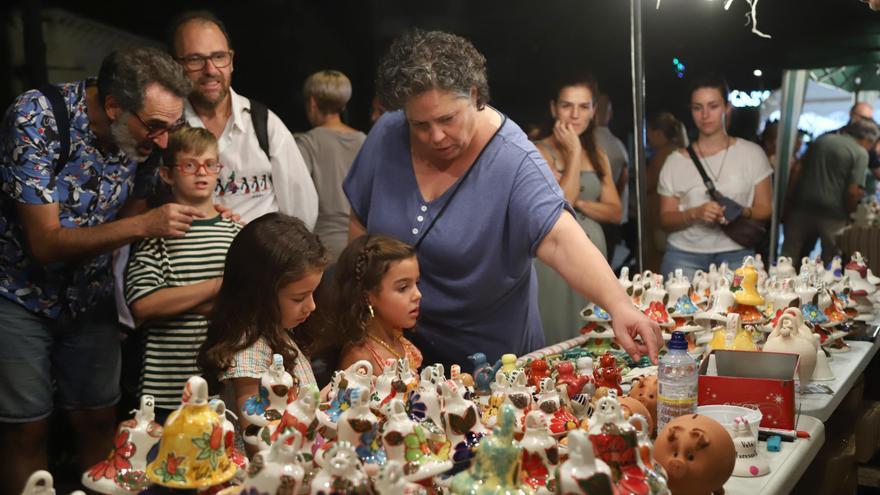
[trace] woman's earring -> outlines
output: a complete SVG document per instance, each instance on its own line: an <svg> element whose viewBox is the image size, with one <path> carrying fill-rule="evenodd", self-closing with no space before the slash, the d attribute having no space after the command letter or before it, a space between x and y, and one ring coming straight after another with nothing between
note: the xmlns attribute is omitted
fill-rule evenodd
<svg viewBox="0 0 880 495"><path fill-rule="evenodd" d="M375 317L375 313L373 308L371 304L368 304L368 308L370 316L370 318L374 318Z"/></svg>

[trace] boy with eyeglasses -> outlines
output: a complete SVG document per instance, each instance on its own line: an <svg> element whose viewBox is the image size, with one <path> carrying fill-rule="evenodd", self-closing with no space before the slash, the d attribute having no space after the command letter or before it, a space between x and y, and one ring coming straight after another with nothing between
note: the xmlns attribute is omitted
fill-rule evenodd
<svg viewBox="0 0 880 495"><path fill-rule="evenodd" d="M143 240L135 246L130 257L125 279L125 298L140 329L146 332L146 352L141 374L140 393L153 395L156 399L157 417L163 419L180 405L180 392L189 376L201 374L195 362L199 349L207 334L208 316L215 296L220 287L226 254L231 243L242 227L232 220L223 219L214 209L214 191L222 165L218 158L218 145L214 136L207 129L186 127L169 135L168 145L163 154L163 163L159 170L160 178L170 187L174 202L192 207L204 213L205 218L193 221L185 236L174 238L152 238Z"/></svg>

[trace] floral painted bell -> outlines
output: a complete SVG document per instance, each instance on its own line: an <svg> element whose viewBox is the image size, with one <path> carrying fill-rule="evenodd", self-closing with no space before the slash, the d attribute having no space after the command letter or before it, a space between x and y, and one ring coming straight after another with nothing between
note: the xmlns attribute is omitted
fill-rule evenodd
<svg viewBox="0 0 880 495"><path fill-rule="evenodd" d="M337 422L337 435L338 441L347 442L354 446L357 454L362 461L369 464L384 463L386 457L386 453L382 450L378 432L378 419L369 408L368 397L362 395L361 389L356 388L351 391L351 407L342 413Z"/></svg>
<svg viewBox="0 0 880 495"><path fill-rule="evenodd" d="M533 490L544 489L551 489L555 471L559 463L559 448L556 440L550 432L547 416L541 411L532 411L526 416L525 427L525 433L520 441L520 445L523 451L522 468L521 472L522 482L530 486Z"/></svg>
<svg viewBox="0 0 880 495"><path fill-rule="evenodd" d="M344 370L339 370L334 373L330 386L330 393L328 394L329 404L322 404L316 414L319 421L327 430L332 432L336 430L336 423L339 417L343 412L351 407L351 395L354 389L361 390L361 396L370 397L373 389L373 366L368 360L359 360Z"/></svg>
<svg viewBox="0 0 880 495"><path fill-rule="evenodd" d="M611 321L611 317L609 313L599 306L594 303L591 303L583 308L580 313L581 318L586 322L597 323L606 323Z"/></svg>
<svg viewBox="0 0 880 495"><path fill-rule="evenodd" d="M242 408L241 412L250 425L242 434L243 440L250 445L259 445L260 441L257 436L259 429L279 420L289 401L296 396L297 389L294 385L293 377L284 369L283 357L279 354L274 354L272 366L261 376L259 389L257 394L248 398Z"/></svg>
<svg viewBox="0 0 880 495"><path fill-rule="evenodd" d="M408 417L405 405L400 399L393 399L389 404L385 422L381 430L381 440L388 460L401 463L409 481L419 482L428 480L452 468L453 463L449 458L444 459L435 455L430 446L424 429Z"/></svg>
<svg viewBox="0 0 880 495"><path fill-rule="evenodd" d="M514 438L517 429L515 415L512 405L506 404L501 408L497 425L493 430L493 434L485 437L477 448L474 462L471 468L454 476L451 485L451 493L455 495L487 495L494 494L517 495L527 495L531 493L531 488L521 482L522 450Z"/></svg>
<svg viewBox="0 0 880 495"><path fill-rule="evenodd" d="M712 293L710 307L705 311L694 314L694 319L699 322L703 321L710 322L718 322L727 320L726 316L732 309L735 303L735 298L727 283L723 283L714 287L716 288Z"/></svg>
<svg viewBox="0 0 880 495"><path fill-rule="evenodd" d="M579 494L584 495L611 495L617 493L612 480L611 469L605 462L595 456L593 446L586 433L580 430L575 430L568 434L568 445L569 457L560 467L556 476L556 494L561 495Z"/></svg>
<svg viewBox="0 0 880 495"><path fill-rule="evenodd" d="M237 468L227 455L224 442L223 419L209 406L207 381L198 376L192 376L187 382L184 389L181 406L169 416L164 427L156 459L147 465L147 476L150 481L164 487L190 489L201 489L218 486L228 481L236 474Z"/></svg>
<svg viewBox="0 0 880 495"><path fill-rule="evenodd" d="M212 399L208 401L211 407L223 421L223 441L227 456L236 465L237 469L235 481L240 481L244 479L249 462L247 456L235 447L234 436L235 438L235 426L226 415L231 415L234 419L238 419L232 412L227 410L224 401L217 399Z"/></svg>
<svg viewBox="0 0 880 495"><path fill-rule="evenodd" d="M162 433L162 427L154 421L154 396L146 395L141 397L139 410L134 411L135 417L119 424L112 451L107 459L96 464L82 475L81 482L87 488L98 493L120 495L135 493L147 487L150 483L146 478L147 456L151 449L158 443Z"/></svg>

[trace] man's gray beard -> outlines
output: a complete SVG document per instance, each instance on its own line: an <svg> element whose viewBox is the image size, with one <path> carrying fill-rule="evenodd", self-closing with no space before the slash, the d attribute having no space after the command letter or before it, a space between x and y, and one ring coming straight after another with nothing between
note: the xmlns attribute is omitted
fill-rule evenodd
<svg viewBox="0 0 880 495"><path fill-rule="evenodd" d="M122 112L117 119L111 122L110 127L112 137L115 144L126 156L135 161L140 163L146 161L149 155L142 155L137 149L138 143L136 139L132 134L128 127L127 122L131 115L129 112Z"/></svg>

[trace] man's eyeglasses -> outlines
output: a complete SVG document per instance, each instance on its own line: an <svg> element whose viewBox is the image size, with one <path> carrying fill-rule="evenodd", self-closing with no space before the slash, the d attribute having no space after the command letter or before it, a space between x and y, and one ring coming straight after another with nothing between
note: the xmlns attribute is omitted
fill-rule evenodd
<svg viewBox="0 0 880 495"><path fill-rule="evenodd" d="M186 125L186 121L182 117L176 121L168 125L162 125L150 124L143 120L143 118L136 112L132 113L147 131L147 138L153 139L162 135L163 134L176 131L180 129Z"/></svg>
<svg viewBox="0 0 880 495"><path fill-rule="evenodd" d="M204 168L207 174L218 174L223 167L221 163L215 160L207 160L204 162L200 162L193 160L189 160L182 163L175 164L176 166L181 173L188 175L195 175L200 169Z"/></svg>
<svg viewBox="0 0 880 495"><path fill-rule="evenodd" d="M228 51L216 52L206 56L200 55L189 55L181 57L175 59L182 64L186 70L192 72L202 70L209 59L215 68L225 68L231 64L234 53L233 49Z"/></svg>

